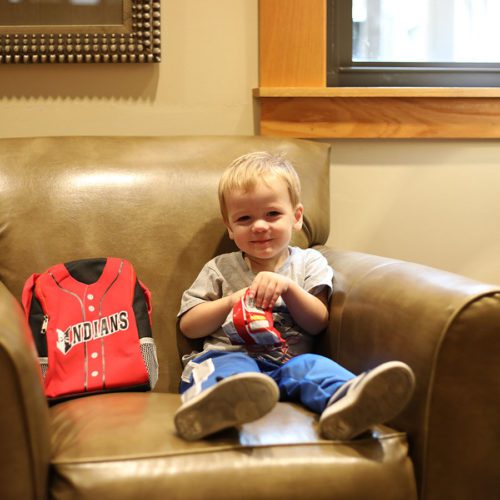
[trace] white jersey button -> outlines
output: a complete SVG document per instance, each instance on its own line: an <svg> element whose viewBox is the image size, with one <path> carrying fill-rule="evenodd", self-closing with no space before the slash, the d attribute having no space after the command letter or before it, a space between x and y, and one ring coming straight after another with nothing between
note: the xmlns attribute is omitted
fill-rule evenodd
<svg viewBox="0 0 500 500"><path fill-rule="evenodd" d="M91 376L93 377L97 377L99 373L98 371L93 371L92 373L91 371Z"/></svg>
<svg viewBox="0 0 500 500"><path fill-rule="evenodd" d="M91 355L92 358L95 359L98 357L98 353L97 352L93 352Z"/></svg>
<svg viewBox="0 0 500 500"><path fill-rule="evenodd" d="M93 312L94 310L95 312L95 307L91 305L88 307L89 311Z"/></svg>
<svg viewBox="0 0 500 500"><path fill-rule="evenodd" d="M88 300L93 300L94 298L94 296L92 294L88 294L87 297Z"/></svg>

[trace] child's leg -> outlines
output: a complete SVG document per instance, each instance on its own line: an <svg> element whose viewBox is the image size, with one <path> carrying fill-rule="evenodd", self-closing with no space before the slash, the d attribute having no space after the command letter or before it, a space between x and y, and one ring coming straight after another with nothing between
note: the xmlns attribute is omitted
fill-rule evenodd
<svg viewBox="0 0 500 500"><path fill-rule="evenodd" d="M356 376L328 358L312 354L305 354L292 359L280 368L276 377L283 398L296 399L310 409L320 414L320 433L328 439L350 439L368 430L375 425L383 423L395 417L407 404L413 392L415 382L413 372L406 364L396 361L384 363L369 371Z"/></svg>
<svg viewBox="0 0 500 500"><path fill-rule="evenodd" d="M245 353L210 350L200 356L189 362L182 373L180 387L179 391L182 395L183 400L189 399L212 386L219 381L230 376L241 373L254 372L258 373L261 371L255 361Z"/></svg>
<svg viewBox="0 0 500 500"><path fill-rule="evenodd" d="M323 356L312 354L304 354L292 358L277 370L274 377L278 384L283 399L299 401L308 408L317 413L322 413L334 393L346 382L356 376L330 359Z"/></svg>
<svg viewBox="0 0 500 500"><path fill-rule="evenodd" d="M262 374L256 362L244 353L211 351L190 362L184 371L181 384L182 399L183 403L174 416L178 433L187 440L196 440L226 428L236 426L258 419L273 408L279 397L279 391L275 383L269 376Z"/></svg>

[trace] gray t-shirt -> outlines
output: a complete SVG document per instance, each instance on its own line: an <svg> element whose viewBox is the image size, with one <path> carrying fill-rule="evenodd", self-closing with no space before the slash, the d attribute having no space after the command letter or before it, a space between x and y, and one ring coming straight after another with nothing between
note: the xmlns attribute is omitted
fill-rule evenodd
<svg viewBox="0 0 500 500"><path fill-rule="evenodd" d="M250 286L256 275L245 262L242 252L234 252L217 256L205 265L190 288L184 292L178 317L200 303L216 300ZM285 346L278 347L273 345L265 346L232 345L228 337L221 328L204 339L204 352L208 350L243 351L252 356L262 356L279 362L283 362L299 354L311 352L313 339L311 335L295 323L284 302L280 297L273 309L274 326L280 333L285 342ZM323 256L317 250L289 247L289 256L283 265L276 272L291 279L311 294L317 294L327 286L329 298L332 292L333 271ZM201 353L192 353L183 360L188 361Z"/></svg>

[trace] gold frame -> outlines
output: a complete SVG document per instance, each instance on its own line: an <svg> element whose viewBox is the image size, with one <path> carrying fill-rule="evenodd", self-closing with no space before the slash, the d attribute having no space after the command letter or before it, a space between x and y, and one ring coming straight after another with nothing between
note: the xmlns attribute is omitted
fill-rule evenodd
<svg viewBox="0 0 500 500"><path fill-rule="evenodd" d="M29 26L0 26L0 64L35 63L146 63L161 62L160 14L160 0L122 0L124 24L112 25L55 26L51 25Z"/></svg>

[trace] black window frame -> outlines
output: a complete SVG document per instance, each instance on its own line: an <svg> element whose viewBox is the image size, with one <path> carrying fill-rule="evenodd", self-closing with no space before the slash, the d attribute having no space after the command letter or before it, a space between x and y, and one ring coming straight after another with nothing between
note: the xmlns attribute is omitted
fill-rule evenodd
<svg viewBox="0 0 500 500"><path fill-rule="evenodd" d="M409 62L405 63L383 62L362 62L352 61L352 0L327 0L327 87L488 87L500 87L500 63L419 63Z"/></svg>

